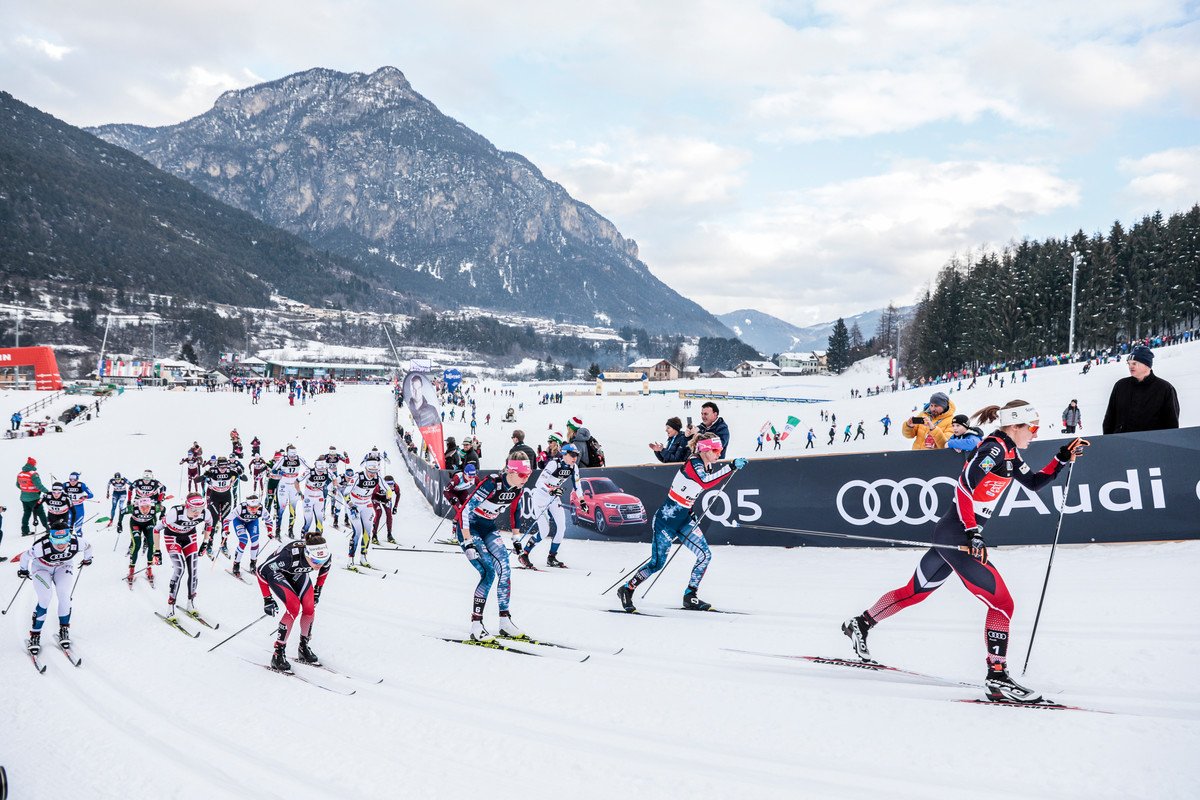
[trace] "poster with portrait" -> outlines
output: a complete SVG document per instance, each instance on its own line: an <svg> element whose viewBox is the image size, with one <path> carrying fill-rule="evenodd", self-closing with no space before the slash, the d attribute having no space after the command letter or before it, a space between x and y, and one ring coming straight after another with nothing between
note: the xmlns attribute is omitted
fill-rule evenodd
<svg viewBox="0 0 1200 800"><path fill-rule="evenodd" d="M403 400L424 440L434 454L437 465L441 468L445 468L445 457L440 405L432 380L428 374L417 372L410 372L403 378L402 393Z"/></svg>

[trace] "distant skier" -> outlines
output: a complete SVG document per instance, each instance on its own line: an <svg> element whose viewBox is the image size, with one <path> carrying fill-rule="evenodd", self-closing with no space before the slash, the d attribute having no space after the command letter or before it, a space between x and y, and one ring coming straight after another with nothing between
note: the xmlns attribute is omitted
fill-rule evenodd
<svg viewBox="0 0 1200 800"><path fill-rule="evenodd" d="M714 489L748 464L746 458L737 458L731 463L714 469L722 450L722 442L715 433L702 433L696 439L693 447L694 455L681 465L673 480L666 500L654 516L651 558L633 577L618 589L617 595L625 611L636 612L632 599L633 591L639 584L664 567L672 541L677 541L694 553L696 558L683 599L683 609L706 611L712 606L698 598L698 589L711 560L711 552L700 528L700 519L692 514L693 505L703 492Z"/></svg>
<svg viewBox="0 0 1200 800"><path fill-rule="evenodd" d="M106 498L111 500L109 521L105 527L112 527L115 521L119 532L123 531L123 522L126 511L130 481L122 476L120 472L116 472L106 485Z"/></svg>
<svg viewBox="0 0 1200 800"><path fill-rule="evenodd" d="M71 595L75 581L74 559L77 555L81 557L80 568L92 564L92 546L74 534L62 515L51 521L48 534L35 540L27 551L21 554L17 576L22 579L29 579L34 585L37 597L30 634L25 646L34 657L40 652L40 635L53 594L57 594L57 608L59 621L58 644L64 650L70 650Z"/></svg>
<svg viewBox="0 0 1200 800"><path fill-rule="evenodd" d="M287 641L296 619L300 618L300 640L297 657L303 663L318 665L320 660L308 645L317 605L330 568L331 550L323 536L314 530L307 534L303 540L288 543L267 558L259 568L257 574L266 614L274 616L278 609L276 598L284 604L284 615L279 625L270 666L277 671L290 672L292 668L285 655Z"/></svg>
<svg viewBox="0 0 1200 800"><path fill-rule="evenodd" d="M153 584L153 572L152 567L161 563L161 537L156 532L161 509L152 498L143 496L138 498L129 510L131 539L129 549L130 561L126 580L132 585L139 553L144 551L146 555L146 579Z"/></svg>
<svg viewBox="0 0 1200 800"><path fill-rule="evenodd" d="M255 572L259 549L259 525L261 521L270 533L271 525L269 518L264 519L265 509L259 497L253 493L234 509L232 516L232 527L238 543L232 557L233 565L231 571L236 578L241 576L241 557L249 550L249 560L248 567L251 573Z"/></svg>
<svg viewBox="0 0 1200 800"><path fill-rule="evenodd" d="M381 521L386 520L387 542L391 544L396 544L393 534L393 518L398 509L400 498L400 487L393 475L388 474L383 477L372 497L375 513L372 534L372 544L378 544L378 533Z"/></svg>
<svg viewBox="0 0 1200 800"><path fill-rule="evenodd" d="M197 451L193 448L188 453L179 463L186 466L187 478L187 491L197 491L201 489L200 478L200 474L203 463L202 454Z"/></svg>
<svg viewBox="0 0 1200 800"><path fill-rule="evenodd" d="M64 486L64 490L71 502L71 508L70 525L76 536L82 536L85 513L84 503L89 499L93 499L94 495L86 484L82 482L78 472L72 472Z"/></svg>
<svg viewBox="0 0 1200 800"><path fill-rule="evenodd" d="M1003 407L993 405L976 412L974 418L983 423L999 422L999 427L985 438L965 465L959 477L954 505L935 526L933 534L934 547L925 553L908 584L883 595L868 610L843 622L842 630L852 641L855 653L864 660L871 660L867 644L868 631L876 624L898 612L925 599L954 572L969 590L988 607L985 624L987 655L986 685L990 699L1020 702L1038 702L1042 694L1018 684L1007 672L1006 659L1014 602L996 567L990 563L982 527L993 513L1013 478L1033 492L1053 481L1065 465L1080 456L1088 443L1079 437L1064 445L1042 469L1034 473L1019 455L1036 437L1040 424L1038 411L1024 400L1012 400Z"/></svg>
<svg viewBox="0 0 1200 800"><path fill-rule="evenodd" d="M579 449L573 444L563 444L558 456L549 460L541 472L532 493L532 521L523 533L514 530L514 548L523 567L533 569L529 554L543 538L552 539L546 565L552 567L566 568L557 556L566 528L566 521L562 501L562 496L568 481L572 482L572 494L579 487Z"/></svg>

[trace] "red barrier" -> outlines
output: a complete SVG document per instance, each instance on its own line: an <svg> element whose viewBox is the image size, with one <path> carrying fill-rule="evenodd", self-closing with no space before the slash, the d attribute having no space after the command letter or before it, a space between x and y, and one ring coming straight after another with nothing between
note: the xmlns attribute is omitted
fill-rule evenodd
<svg viewBox="0 0 1200 800"><path fill-rule="evenodd" d="M35 387L39 390L63 390L63 385L53 348L46 346L36 346L38 347L0 348L0 370L21 367L32 367L35 373Z"/></svg>

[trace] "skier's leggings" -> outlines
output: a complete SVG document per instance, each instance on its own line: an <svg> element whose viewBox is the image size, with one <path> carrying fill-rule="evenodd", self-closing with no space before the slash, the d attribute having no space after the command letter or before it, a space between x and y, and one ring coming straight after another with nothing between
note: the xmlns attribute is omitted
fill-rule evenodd
<svg viewBox="0 0 1200 800"><path fill-rule="evenodd" d="M386 502L375 503L375 517L372 534L377 536L381 521L386 517L386 526L388 537L393 537L393 512L390 504Z"/></svg>
<svg viewBox="0 0 1200 800"><path fill-rule="evenodd" d="M110 510L110 520L116 520L120 527L120 522L124 515L126 504L126 494L122 492L113 495Z"/></svg>
<svg viewBox="0 0 1200 800"><path fill-rule="evenodd" d="M165 546L171 561L173 570L169 586L169 603L174 604L184 571L188 572L188 598L193 597L196 592L198 580L197 567L197 556L199 549L199 545L196 539L189 536L187 542L182 544L173 536L167 536Z"/></svg>
<svg viewBox="0 0 1200 800"><path fill-rule="evenodd" d="M533 512L536 529L532 537L525 543L524 550L529 554L544 537L552 542L552 552L556 551L565 534L565 514L559 498L547 495L547 502L539 503L535 494Z"/></svg>
<svg viewBox="0 0 1200 800"><path fill-rule="evenodd" d="M922 557L913 576L906 585L885 594L866 612L873 624L925 599L947 579L952 572L956 573L967 589L988 607L985 624L985 640L989 661L1005 661L1010 623L1014 608L1014 602L1002 578L992 563L984 565L970 556L968 551L931 548ZM936 525L933 534L933 543L960 546L964 546L970 541L953 507Z"/></svg>
<svg viewBox="0 0 1200 800"><path fill-rule="evenodd" d="M260 587L265 587L281 601L285 610L278 631L278 640L286 642L297 617L300 617L300 632L303 637L309 637L314 617L315 600L313 583L306 576L299 588L286 581L265 580L260 576Z"/></svg>
<svg viewBox="0 0 1200 800"><path fill-rule="evenodd" d="M370 543L370 532L373 525L374 508L373 504L362 505L350 504L350 520L351 530L349 544L349 554L350 558L354 557L358 547L361 543L363 557L365 557Z"/></svg>
<svg viewBox="0 0 1200 800"><path fill-rule="evenodd" d="M477 613L482 613L493 582L497 582L497 596L500 612L507 612L509 608L511 585L511 572L508 549L505 545L498 531L475 533L474 538L478 552L478 559L471 562L481 574L474 595L474 606Z"/></svg>
<svg viewBox="0 0 1200 800"><path fill-rule="evenodd" d="M84 508L82 504L71 504L69 514L69 525L73 532L78 535L82 534L84 516Z"/></svg>
<svg viewBox="0 0 1200 800"><path fill-rule="evenodd" d="M148 566L153 563L154 547L153 531L155 526L153 522L139 524L138 522L131 520L130 531L131 535L130 556L130 566L132 567L136 565L139 552L144 549Z"/></svg>
<svg viewBox="0 0 1200 800"><path fill-rule="evenodd" d="M229 517L232 509L233 500L231 492L217 492L209 491L207 499L208 509L214 522L214 529L220 528L222 535L222 543L228 534Z"/></svg>
<svg viewBox="0 0 1200 800"><path fill-rule="evenodd" d="M236 553L233 559L236 563L240 563L243 554L249 546L250 557L252 561L257 559L259 550L259 520L255 519L247 521L234 517L233 528L238 540Z"/></svg>
<svg viewBox="0 0 1200 800"><path fill-rule="evenodd" d="M697 590L711 560L711 552L703 535L687 510L675 503L669 501L656 512L653 525L652 553L650 561L640 569L628 583L632 589L665 566L672 540L679 541L695 555L696 559L689 581L688 589Z"/></svg>
<svg viewBox="0 0 1200 800"><path fill-rule="evenodd" d="M33 614L32 631L39 631L44 623L44 619L51 602L52 593L57 593L60 624L69 624L71 613L71 594L74 582L74 564L64 564L50 568L35 567L31 572L31 580L37 593L37 604Z"/></svg>

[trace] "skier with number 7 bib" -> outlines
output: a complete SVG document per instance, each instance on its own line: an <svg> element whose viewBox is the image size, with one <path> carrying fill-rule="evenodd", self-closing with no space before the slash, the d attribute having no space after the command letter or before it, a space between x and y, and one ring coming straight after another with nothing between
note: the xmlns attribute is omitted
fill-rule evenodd
<svg viewBox="0 0 1200 800"><path fill-rule="evenodd" d="M1078 438L1064 445L1044 467L1034 472L1019 454L1036 438L1041 420L1036 409L1024 400L1012 400L1004 406L987 406L972 417L982 423L998 422L1000 426L981 442L959 475L954 504L935 526L932 541L939 546L926 551L908 584L883 595L869 609L843 623L842 630L852 641L855 652L863 661L871 661L866 635L874 625L898 612L925 599L955 572L968 590L986 604L985 637L987 649L986 686L990 700L1036 704L1042 697L1040 693L1019 684L1008 674L1006 660L1014 602L998 570L989 559L982 528L993 513L1013 479L1034 492L1053 481L1064 467L1081 455L1088 442Z"/></svg>
<svg viewBox="0 0 1200 800"><path fill-rule="evenodd" d="M618 589L617 594L625 612L636 612L632 597L635 587L664 568L672 540L678 541L695 554L696 558L686 591L683 596L683 607L689 610L708 611L712 606L697 597L698 588L711 560L711 552L699 527L700 519L691 513L692 506L704 491L714 489L748 464L745 458L736 458L731 464L715 467L723 449L722 440L714 433L700 433L692 448L694 455L681 465L672 482L667 499L654 515L652 553L648 562L637 571L635 575Z"/></svg>

